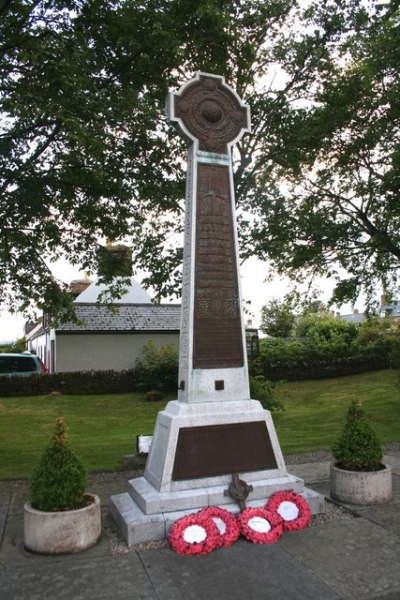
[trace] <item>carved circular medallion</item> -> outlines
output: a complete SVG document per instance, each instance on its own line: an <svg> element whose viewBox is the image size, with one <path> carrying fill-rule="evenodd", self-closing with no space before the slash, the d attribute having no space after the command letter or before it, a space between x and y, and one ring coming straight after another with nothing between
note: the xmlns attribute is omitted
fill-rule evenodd
<svg viewBox="0 0 400 600"><path fill-rule="evenodd" d="M212 100L205 100L200 106L201 116L207 121L213 124L218 123L221 119L223 115L223 111L220 105L216 101Z"/></svg>
<svg viewBox="0 0 400 600"><path fill-rule="evenodd" d="M175 95L175 116L181 119L189 133L199 140L199 146L201 150L223 153L227 152L227 144L237 138L241 130L249 126L246 108L241 105L237 97L229 87L224 84L220 77L200 76L199 80L196 80L185 88L181 95Z"/></svg>

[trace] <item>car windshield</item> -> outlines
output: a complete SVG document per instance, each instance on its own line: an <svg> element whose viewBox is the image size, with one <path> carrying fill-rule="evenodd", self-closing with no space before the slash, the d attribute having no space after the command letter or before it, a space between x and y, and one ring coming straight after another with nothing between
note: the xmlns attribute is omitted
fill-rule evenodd
<svg viewBox="0 0 400 600"><path fill-rule="evenodd" d="M11 373L32 372L36 371L36 367L34 359L32 357L22 356L0 356L0 373Z"/></svg>

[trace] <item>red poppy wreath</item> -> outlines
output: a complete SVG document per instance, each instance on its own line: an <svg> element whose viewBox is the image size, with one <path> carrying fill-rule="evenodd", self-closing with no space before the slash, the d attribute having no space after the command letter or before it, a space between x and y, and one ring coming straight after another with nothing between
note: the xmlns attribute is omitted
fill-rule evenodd
<svg viewBox="0 0 400 600"><path fill-rule="evenodd" d="M271 512L262 508L248 508L239 514L238 519L240 526L242 535L254 543L273 543L278 541L283 532L282 520L276 512Z"/></svg>
<svg viewBox="0 0 400 600"><path fill-rule="evenodd" d="M279 515L283 522L284 530L289 531L304 529L309 525L311 518L311 512L308 504L304 498L298 494L292 491L281 491L283 492L278 492L271 496L265 506L266 509Z"/></svg>
<svg viewBox="0 0 400 600"><path fill-rule="evenodd" d="M180 519L173 524L168 535L168 539L171 546L177 553L188 555L204 555L209 553L222 545L222 540L217 526L211 518L206 518L198 514L191 514Z"/></svg>
<svg viewBox="0 0 400 600"><path fill-rule="evenodd" d="M236 541L240 534L240 527L235 517L228 510L218 507L208 507L201 510L197 515L203 516L208 519L212 519L217 527L221 537L221 545L224 547L229 547Z"/></svg>

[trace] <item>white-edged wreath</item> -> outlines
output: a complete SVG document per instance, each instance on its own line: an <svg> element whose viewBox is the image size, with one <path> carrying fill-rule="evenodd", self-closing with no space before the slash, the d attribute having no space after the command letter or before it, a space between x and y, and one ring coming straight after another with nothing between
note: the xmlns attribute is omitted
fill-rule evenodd
<svg viewBox="0 0 400 600"><path fill-rule="evenodd" d="M281 491L274 494L269 498L265 506L266 510L276 513L282 520L284 530L289 531L300 530L305 528L309 525L311 518L311 512L308 504L302 496L292 491Z"/></svg>
<svg viewBox="0 0 400 600"><path fill-rule="evenodd" d="M222 546L222 540L218 528L212 518L206 518L196 513L181 518L174 523L171 528L168 537L169 542L171 546L177 553L187 555L204 555L210 553L216 548Z"/></svg>
<svg viewBox="0 0 400 600"><path fill-rule="evenodd" d="M273 543L278 541L283 532L282 518L275 512L268 511L264 508L247 508L238 515L238 519L242 535L254 543Z"/></svg>
<svg viewBox="0 0 400 600"><path fill-rule="evenodd" d="M229 547L236 541L240 534L240 528L237 520L234 515L227 510L219 507L211 506L203 509L197 514L213 520L219 531L221 538L221 545L224 547Z"/></svg>

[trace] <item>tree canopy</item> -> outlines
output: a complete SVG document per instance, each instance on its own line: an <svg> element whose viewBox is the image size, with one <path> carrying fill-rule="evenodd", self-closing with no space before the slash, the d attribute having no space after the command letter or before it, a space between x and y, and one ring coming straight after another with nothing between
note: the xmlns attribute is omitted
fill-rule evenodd
<svg viewBox="0 0 400 600"><path fill-rule="evenodd" d="M102 0L14 0L3 2L0 11L1 45L0 49L1 103L0 143L1 149L0 213L2 234L0 241L0 301L8 301L11 307L28 310L33 304L54 314L70 314L70 298L61 282L55 280L49 268L51 262L63 257L84 269L95 270L99 237L119 240L126 236L139 240L154 204L156 211L159 187L163 188L163 209L177 212L176 198L181 194L180 181L167 176L173 167L174 146L170 142L167 155L165 141L158 133L160 116L169 85L177 80L171 74L180 64L179 45L168 24L172 16L168 1L149 0L145 2Z"/></svg>
<svg viewBox="0 0 400 600"><path fill-rule="evenodd" d="M295 322L295 315L293 307L290 303L273 299L261 308L261 331L269 336L275 337L286 338L290 336L293 330Z"/></svg>
<svg viewBox="0 0 400 600"><path fill-rule="evenodd" d="M67 319L72 312L66 288L51 274L51 262L63 256L83 270L96 271L98 239L127 240L133 247L133 265L150 273L147 282L163 294L178 290L182 252L176 237L182 231L185 147L165 121L164 100L169 89L176 89L198 69L223 75L252 108L252 131L235 147L234 162L242 257L256 255L271 262L273 269L294 277L325 274L334 277L341 265L350 275L337 289L338 299L352 298L363 287L371 290L379 279L387 286L396 281L399 254L398 149L398 12L393 1L378 10L368 11L359 0L308 0L201 0L194 6L190 0L4 0L0 7L0 74L0 147L0 301L25 312L33 305Z"/></svg>
<svg viewBox="0 0 400 600"><path fill-rule="evenodd" d="M256 191L257 218L253 219L249 241L254 243L253 251L259 255L268 254L279 273L284 273L299 282L306 275L323 275L338 279L333 298L339 303L356 300L360 291L364 291L370 303L380 290L396 293L400 262L400 162L399 93L400 55L398 51L400 39L399 9L397 3L390 2L371 15L359 10L354 28L337 48L337 58L330 63L328 75L314 94L314 106L304 111L304 121L297 134L293 128L290 134L299 136L294 144L295 152L301 153L285 163L285 190L279 189L274 199L262 186Z"/></svg>

